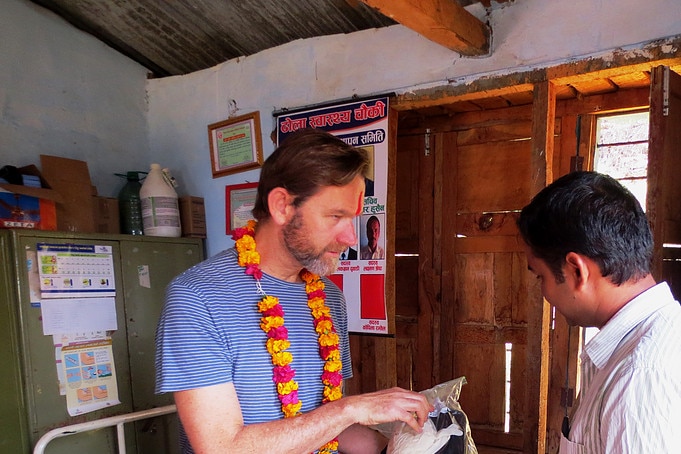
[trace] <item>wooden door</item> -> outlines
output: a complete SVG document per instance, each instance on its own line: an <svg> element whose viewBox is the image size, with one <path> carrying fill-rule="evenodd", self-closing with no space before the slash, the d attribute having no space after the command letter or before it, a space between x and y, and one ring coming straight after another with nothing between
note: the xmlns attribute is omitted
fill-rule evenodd
<svg viewBox="0 0 681 454"><path fill-rule="evenodd" d="M437 384L438 377L435 368L439 346L439 318L440 268L434 252L438 247L435 232L440 223L434 209L436 202L434 191L437 170L435 154L431 152L432 140L429 134L423 132L402 135L397 138L396 159L397 163L395 245L396 303L397 382L399 386L419 391Z"/></svg>
<svg viewBox="0 0 681 454"><path fill-rule="evenodd" d="M515 226L516 213L531 197L531 157L532 107L528 106L497 111L464 113L441 121L433 120L430 130L408 131L398 136L396 253L412 254L396 258L396 301L398 360L398 383L410 383L417 391L463 375L469 381L462 391L460 401L470 420L476 444L481 447L497 447L509 452L522 450L526 441L528 315L530 303L541 299L536 283L529 272Z"/></svg>
<svg viewBox="0 0 681 454"><path fill-rule="evenodd" d="M681 77L667 67L658 66L651 73L650 119L648 173L647 214L652 227L655 244L653 266L653 274L657 281L667 280L678 300L681 295L681 254L678 247L681 242L681 179L679 175L681 168Z"/></svg>

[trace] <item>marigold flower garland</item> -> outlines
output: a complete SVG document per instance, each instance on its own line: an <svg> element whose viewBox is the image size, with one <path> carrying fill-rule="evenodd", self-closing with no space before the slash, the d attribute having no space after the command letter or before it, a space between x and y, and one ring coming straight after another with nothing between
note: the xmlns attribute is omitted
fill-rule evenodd
<svg viewBox="0 0 681 454"><path fill-rule="evenodd" d="M232 237L235 241L238 254L238 264L245 269L245 273L254 277L258 291L264 296L258 304L258 311L262 314L260 326L267 336L266 347L272 359L273 366L273 380L276 386L283 414L285 418L301 415L302 402L298 399L298 383L294 380L295 371L290 365L293 360L292 354L287 351L290 346L287 329L284 324L284 312L277 297L267 295L259 284L263 274L259 267L260 256L257 251L254 237L256 222L251 219L245 227L237 228ZM314 319L314 327L318 335L319 353L321 358L325 362L321 379L324 386L322 404L342 398L342 365L339 348L339 338L334 327L329 308L325 303L324 283L319 276L304 269L300 275L306 285L308 304ZM329 454L338 449L338 439L334 438L319 449L318 454Z"/></svg>

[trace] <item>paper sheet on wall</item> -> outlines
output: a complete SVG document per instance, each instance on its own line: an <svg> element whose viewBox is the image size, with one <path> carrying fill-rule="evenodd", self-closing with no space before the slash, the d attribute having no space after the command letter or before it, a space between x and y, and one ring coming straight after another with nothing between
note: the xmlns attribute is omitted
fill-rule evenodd
<svg viewBox="0 0 681 454"><path fill-rule="evenodd" d="M107 407L119 404L118 391L111 339L62 347L62 363L66 380L66 392L67 408L69 415L74 416L98 410Z"/></svg>
<svg viewBox="0 0 681 454"><path fill-rule="evenodd" d="M31 250L27 250L26 253L27 275L27 279L29 291L29 300L32 307L40 307L40 281L38 269L38 260L36 251Z"/></svg>
<svg viewBox="0 0 681 454"><path fill-rule="evenodd" d="M46 299L41 301L41 312L44 335L57 335L65 333L77 333L97 331L115 331L117 327L115 297L105 298L81 298L59 299Z"/></svg>
<svg viewBox="0 0 681 454"><path fill-rule="evenodd" d="M41 298L59 298L115 296L115 285L112 247L104 245L76 244L58 244L38 243L36 247L38 257Z"/></svg>
<svg viewBox="0 0 681 454"><path fill-rule="evenodd" d="M71 345L80 344L109 339L106 332L102 331L95 331L97 332L80 333L53 335L53 341L55 349L55 362L58 378L60 395L66 395L66 380L64 368L62 361L62 348Z"/></svg>

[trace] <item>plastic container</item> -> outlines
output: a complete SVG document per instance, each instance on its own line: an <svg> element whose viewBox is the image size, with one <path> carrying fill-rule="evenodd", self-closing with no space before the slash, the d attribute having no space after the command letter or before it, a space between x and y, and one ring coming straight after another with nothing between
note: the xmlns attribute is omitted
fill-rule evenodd
<svg viewBox="0 0 681 454"><path fill-rule="evenodd" d="M168 237L181 237L181 228L179 207L177 194L169 177L162 171L159 164L153 163L143 183L140 192L143 226L144 235Z"/></svg>
<svg viewBox="0 0 681 454"><path fill-rule="evenodd" d="M127 178L126 183L120 191L118 195L120 223L120 230L122 234L143 235L143 225L141 204L140 195L141 186L139 174L146 174L146 172L133 171L129 171L124 175L119 173L115 175Z"/></svg>

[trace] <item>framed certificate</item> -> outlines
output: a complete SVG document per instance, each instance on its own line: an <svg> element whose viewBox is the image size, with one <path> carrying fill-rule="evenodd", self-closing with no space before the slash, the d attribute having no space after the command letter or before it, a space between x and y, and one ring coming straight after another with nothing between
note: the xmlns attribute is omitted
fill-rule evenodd
<svg viewBox="0 0 681 454"><path fill-rule="evenodd" d="M261 131L259 111L208 125L210 152L213 179L219 177L259 167L263 164Z"/></svg>
<svg viewBox="0 0 681 454"><path fill-rule="evenodd" d="M257 195L257 190L258 182L254 183L246 183L226 186L225 200L226 202L226 234L231 235L236 228L244 227L249 220L253 219L252 210L254 206Z"/></svg>

